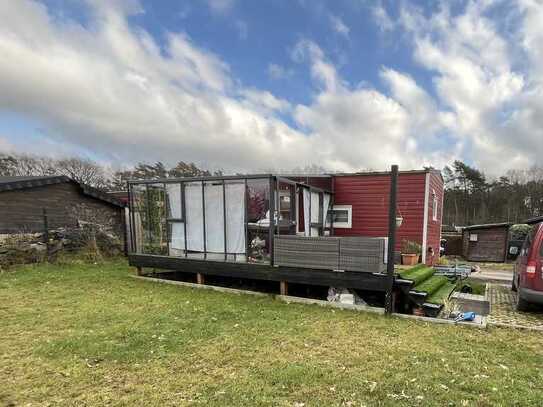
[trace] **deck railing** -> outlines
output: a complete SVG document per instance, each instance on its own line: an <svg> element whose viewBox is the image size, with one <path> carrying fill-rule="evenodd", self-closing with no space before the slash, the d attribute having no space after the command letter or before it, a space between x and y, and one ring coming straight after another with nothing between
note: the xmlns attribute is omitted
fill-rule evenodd
<svg viewBox="0 0 543 407"><path fill-rule="evenodd" d="M386 270L387 248L387 238L359 237L311 237L287 235L274 237L274 264L278 266L350 271L381 273Z"/></svg>

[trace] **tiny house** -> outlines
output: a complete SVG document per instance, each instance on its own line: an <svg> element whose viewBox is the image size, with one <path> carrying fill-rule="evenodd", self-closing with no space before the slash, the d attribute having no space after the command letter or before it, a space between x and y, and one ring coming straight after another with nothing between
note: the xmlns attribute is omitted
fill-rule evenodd
<svg viewBox="0 0 543 407"><path fill-rule="evenodd" d="M281 282L281 291L289 283L351 288L382 292L386 290L386 275L389 197L391 174L384 172L336 174L313 176L279 175L271 174L129 181L131 248L128 261L142 272L144 267L196 274L199 282L206 275ZM439 253L443 191L443 181L438 171L428 170L400 172L398 180L398 201L396 211L404 220L398 231L396 251L399 252L403 240L417 241L423 247L422 261L431 264Z"/></svg>
<svg viewBox="0 0 543 407"><path fill-rule="evenodd" d="M403 241L413 241L419 243L422 247L421 259L423 263L432 264L436 261L439 255L441 232L444 186L443 180L440 172L432 169L425 170L400 172L398 180L398 197L397 212L403 219L402 226L397 230L396 253L400 252ZM334 234L338 236L369 236L378 237L387 235L388 201L390 186L390 174L386 172L367 172L369 173L341 174L333 175L334 206L331 211L344 217L347 221L340 224L336 223L334 227Z"/></svg>

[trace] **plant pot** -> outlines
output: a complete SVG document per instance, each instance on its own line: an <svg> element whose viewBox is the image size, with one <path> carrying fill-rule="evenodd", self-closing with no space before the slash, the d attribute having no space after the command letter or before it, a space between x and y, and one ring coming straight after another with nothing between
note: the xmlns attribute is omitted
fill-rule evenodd
<svg viewBox="0 0 543 407"><path fill-rule="evenodd" d="M417 254L401 254L402 260L402 264L405 265L415 265L417 264L419 259L419 255Z"/></svg>

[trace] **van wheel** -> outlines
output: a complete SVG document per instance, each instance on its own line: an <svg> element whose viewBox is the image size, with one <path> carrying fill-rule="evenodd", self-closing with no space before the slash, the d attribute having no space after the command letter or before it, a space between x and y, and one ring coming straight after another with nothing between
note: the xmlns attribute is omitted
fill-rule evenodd
<svg viewBox="0 0 543 407"><path fill-rule="evenodd" d="M523 299L517 294L516 299L517 297L515 307L517 311L527 311L529 307L529 303L525 300Z"/></svg>

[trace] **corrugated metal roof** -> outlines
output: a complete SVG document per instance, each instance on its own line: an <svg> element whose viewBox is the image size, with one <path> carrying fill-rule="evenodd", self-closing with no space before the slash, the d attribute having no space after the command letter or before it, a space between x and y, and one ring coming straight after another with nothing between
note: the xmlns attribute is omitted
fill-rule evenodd
<svg viewBox="0 0 543 407"><path fill-rule="evenodd" d="M120 201L114 197L109 195L105 192L78 182L66 176L60 175L54 175L50 176L10 176L0 177L0 192L11 191L45 186L62 183L73 183L80 187L82 192L84 194L109 203L116 206L124 207L125 205Z"/></svg>

